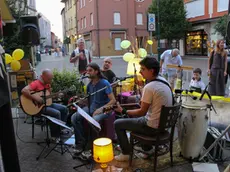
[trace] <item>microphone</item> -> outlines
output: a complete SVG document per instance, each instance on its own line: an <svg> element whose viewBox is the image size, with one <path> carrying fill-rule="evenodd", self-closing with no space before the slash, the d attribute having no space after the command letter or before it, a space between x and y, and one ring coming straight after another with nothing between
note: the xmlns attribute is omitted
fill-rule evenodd
<svg viewBox="0 0 230 172"><path fill-rule="evenodd" d="M86 78L90 78L89 77L88 75L84 76L83 76L77 79L77 80L81 80Z"/></svg>
<svg viewBox="0 0 230 172"><path fill-rule="evenodd" d="M130 75L132 76L120 77L116 77L118 80L123 81L127 79L134 78L134 75Z"/></svg>

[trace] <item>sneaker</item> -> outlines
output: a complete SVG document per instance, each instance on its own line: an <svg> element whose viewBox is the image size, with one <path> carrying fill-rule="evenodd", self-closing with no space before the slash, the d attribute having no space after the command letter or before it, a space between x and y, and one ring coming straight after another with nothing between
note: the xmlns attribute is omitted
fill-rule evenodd
<svg viewBox="0 0 230 172"><path fill-rule="evenodd" d="M81 154L83 152L83 148L79 145L74 145L74 146L73 150L74 154L78 155L76 154Z"/></svg>
<svg viewBox="0 0 230 172"><path fill-rule="evenodd" d="M125 155L121 153L113 158L116 158L114 159L120 162L125 161L129 161L129 155Z"/></svg>
<svg viewBox="0 0 230 172"><path fill-rule="evenodd" d="M88 151L84 151L80 154L86 159L90 159L92 157L92 153L91 150L86 150Z"/></svg>
<svg viewBox="0 0 230 172"><path fill-rule="evenodd" d="M143 150L143 148L139 145L135 145L134 148L134 150L141 152L145 154L148 154L149 155L154 153L154 148L150 149L152 150L147 151Z"/></svg>

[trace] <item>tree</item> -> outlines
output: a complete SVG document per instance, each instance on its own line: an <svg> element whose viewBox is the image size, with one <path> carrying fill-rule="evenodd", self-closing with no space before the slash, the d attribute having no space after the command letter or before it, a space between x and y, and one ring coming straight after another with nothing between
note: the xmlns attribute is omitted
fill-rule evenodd
<svg viewBox="0 0 230 172"><path fill-rule="evenodd" d="M8 5L13 16L16 22L16 23L11 24L7 24L5 29L11 29L9 30L13 32L9 35L4 35L4 31L3 33L4 37L4 46L8 53L11 53L14 49L19 48L20 48L24 49L25 53L25 55L29 53L26 53L29 51L28 48L22 45L20 37L20 17L26 15L27 13L27 0L7 0Z"/></svg>
<svg viewBox="0 0 230 172"><path fill-rule="evenodd" d="M163 39L167 39L169 47L171 47L172 40L178 40L184 37L186 33L190 26L190 24L187 20L186 17L187 13L184 6L184 1L182 0L159 0L159 12L159 16L158 16L157 9L158 11L157 4L157 0L153 0L151 6L149 7L149 11L150 13L154 13L156 17L157 22L158 18L160 16L160 38ZM155 36L157 33L156 31Z"/></svg>
<svg viewBox="0 0 230 172"><path fill-rule="evenodd" d="M225 16L220 17L214 27L215 31L214 34L218 33L219 34L224 38L226 36L227 26L228 19L228 15L223 15Z"/></svg>

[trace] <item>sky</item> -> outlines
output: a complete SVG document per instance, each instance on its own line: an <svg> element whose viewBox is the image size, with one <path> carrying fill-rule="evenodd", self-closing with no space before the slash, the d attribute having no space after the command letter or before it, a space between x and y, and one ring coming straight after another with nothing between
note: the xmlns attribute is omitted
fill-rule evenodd
<svg viewBox="0 0 230 172"><path fill-rule="evenodd" d="M37 11L41 13L50 21L51 25L51 31L55 33L55 35L56 35L63 40L62 35L62 24L61 11L64 6L64 3L59 2L62 0L36 0L36 5Z"/></svg>

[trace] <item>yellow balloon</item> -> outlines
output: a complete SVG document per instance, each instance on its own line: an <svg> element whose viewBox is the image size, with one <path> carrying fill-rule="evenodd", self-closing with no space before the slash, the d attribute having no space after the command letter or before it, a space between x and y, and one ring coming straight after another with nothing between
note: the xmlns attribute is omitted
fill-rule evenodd
<svg viewBox="0 0 230 172"><path fill-rule="evenodd" d="M13 59L11 55L6 53L5 56L5 64L10 64L11 63Z"/></svg>
<svg viewBox="0 0 230 172"><path fill-rule="evenodd" d="M147 51L143 48L139 48L138 51L138 55L142 58L146 57L147 55Z"/></svg>
<svg viewBox="0 0 230 172"><path fill-rule="evenodd" d="M123 40L120 44L121 48L125 49L129 48L129 47L131 44L132 43L128 40Z"/></svg>
<svg viewBox="0 0 230 172"><path fill-rule="evenodd" d="M135 57L136 56L132 53L127 52L127 54L126 52L123 56L123 60L127 62L129 62L129 61L134 59Z"/></svg>
<svg viewBox="0 0 230 172"><path fill-rule="evenodd" d="M24 56L24 51L21 49L18 49L14 50L14 51L12 55L15 60L21 60Z"/></svg>
<svg viewBox="0 0 230 172"><path fill-rule="evenodd" d="M150 46L151 44L152 46L153 42L152 40L148 40L147 42Z"/></svg>
<svg viewBox="0 0 230 172"><path fill-rule="evenodd" d="M11 69L16 72L17 71L21 69L21 65L19 61L15 60L14 59L11 63Z"/></svg>

